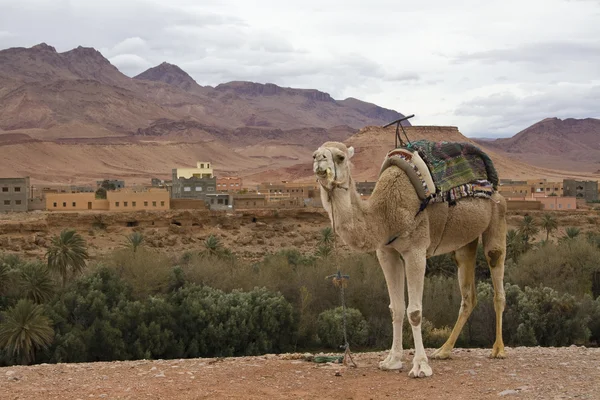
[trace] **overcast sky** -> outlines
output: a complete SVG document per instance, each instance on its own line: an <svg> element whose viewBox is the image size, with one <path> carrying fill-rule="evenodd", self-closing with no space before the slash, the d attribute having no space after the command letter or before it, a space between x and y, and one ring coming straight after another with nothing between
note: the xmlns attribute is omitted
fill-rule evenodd
<svg viewBox="0 0 600 400"><path fill-rule="evenodd" d="M201 85L215 85L233 80L247 80L293 87L314 88L330 93L336 99L354 97L408 114L416 114L412 124L455 125L467 136L509 136L546 117L600 117L600 0L467 0L457 1L435 0L263 0L170 0L0 0L0 48L30 46L44 41L62 52L81 45L96 48L126 75L133 76L164 61L179 65Z"/></svg>

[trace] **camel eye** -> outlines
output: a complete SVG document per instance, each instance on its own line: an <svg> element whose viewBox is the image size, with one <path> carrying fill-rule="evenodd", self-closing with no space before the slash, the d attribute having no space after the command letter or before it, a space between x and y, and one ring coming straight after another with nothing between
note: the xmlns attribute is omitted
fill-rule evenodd
<svg viewBox="0 0 600 400"><path fill-rule="evenodd" d="M337 162L340 163L344 161L345 160L345 156L341 155L337 155L336 158Z"/></svg>

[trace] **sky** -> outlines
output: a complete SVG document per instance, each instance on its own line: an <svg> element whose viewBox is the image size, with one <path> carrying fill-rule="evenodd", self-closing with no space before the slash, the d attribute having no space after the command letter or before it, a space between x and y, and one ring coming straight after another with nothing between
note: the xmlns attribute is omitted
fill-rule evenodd
<svg viewBox="0 0 600 400"><path fill-rule="evenodd" d="M400 0L174 0L168 1L148 0L0 0L0 48L27 47L44 42L62 52L80 45L97 49L127 76L134 76L164 61L180 66L201 85L212 85L237 80L246 80L288 87L320 89L338 99L353 97L415 116L410 122L416 125L452 125L469 137L507 137L547 117L572 118L600 117L600 0L463 0L459 1L431 0L408 1Z"/></svg>

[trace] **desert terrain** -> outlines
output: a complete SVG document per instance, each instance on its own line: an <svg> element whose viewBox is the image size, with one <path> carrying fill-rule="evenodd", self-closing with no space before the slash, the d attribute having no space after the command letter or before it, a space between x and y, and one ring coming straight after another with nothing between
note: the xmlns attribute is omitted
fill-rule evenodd
<svg viewBox="0 0 600 400"><path fill-rule="evenodd" d="M304 181L311 179L310 155L322 143L329 140L342 141L356 148L355 173L360 180L375 180L384 156L394 145L394 127L382 129L383 125L401 117L402 113L353 98L338 100L317 89L284 88L276 85L237 81L203 87L178 66L165 62L132 78L123 74L95 49L81 46L61 53L48 44L41 43L29 48L11 48L0 51L0 164L0 177L29 176L33 185L86 185L105 178L124 179L128 185L148 184L151 177L169 179L172 168L194 166L197 160L212 161L218 176L240 175L248 185L277 180ZM598 179L598 151L595 139L599 132L598 120L560 120L549 118L508 139L477 141L478 145L489 152L502 178ZM410 140L426 139L475 142L461 134L460 127L423 126L412 127L409 121L404 121Z"/></svg>
<svg viewBox="0 0 600 400"><path fill-rule="evenodd" d="M507 348L507 358L502 360L487 358L489 349L456 349L451 360L431 360L434 376L424 379L410 379L406 370L413 356L407 355L403 372L387 372L379 370L375 365L385 357L385 352L358 353L353 356L358 368L332 363L312 363L307 355L297 354L268 355L256 357L109 362L23 366L0 368L0 398L13 400L38 399L170 399L383 399L391 398L428 399L546 399L598 399L600 387L600 349L573 346L564 348ZM426 349L428 355L434 349Z"/></svg>
<svg viewBox="0 0 600 400"><path fill-rule="evenodd" d="M322 208L307 208L303 209L255 210L239 210L230 213L212 212L205 210L180 210L145 212L81 212L35 212L24 214L0 214L0 249L6 253L17 254L26 259L43 259L51 237L66 228L74 229L82 234L88 245L92 259L107 254L124 245L126 236L135 231L144 234L146 246L178 258L185 252L203 250L204 240L211 234L217 236L222 244L243 260L258 261L266 255L284 248L294 248L306 254L313 254L317 248L321 229L330 226L329 218ZM557 237L563 236L567 227L578 227L584 235L588 231L596 232L600 217L597 210L566 211L551 212L557 220L559 229L552 234ZM509 229L518 227L525 213L539 220L543 211L509 211L507 218ZM339 246L341 251L350 250L340 241ZM540 232L537 239L543 239L545 234Z"/></svg>

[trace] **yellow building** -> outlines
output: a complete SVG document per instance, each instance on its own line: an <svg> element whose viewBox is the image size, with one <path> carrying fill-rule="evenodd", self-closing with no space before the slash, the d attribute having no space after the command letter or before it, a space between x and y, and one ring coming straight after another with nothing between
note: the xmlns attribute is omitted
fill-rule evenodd
<svg viewBox="0 0 600 400"><path fill-rule="evenodd" d="M559 196L563 196L563 182L550 182L545 179L540 179L538 180L527 180L528 184L531 185L532 193L543 193L547 195L553 194Z"/></svg>
<svg viewBox="0 0 600 400"><path fill-rule="evenodd" d="M95 199L95 193L91 193L47 193L45 196L46 210L53 211L72 211L95 210L109 210L109 201L105 199Z"/></svg>
<svg viewBox="0 0 600 400"><path fill-rule="evenodd" d="M170 209L170 196L168 191L163 188L154 188L156 189L140 190L125 189L118 191L111 191L107 192L107 199L109 203L109 211L128 211L151 210L166 210Z"/></svg>
<svg viewBox="0 0 600 400"><path fill-rule="evenodd" d="M214 178L211 162L199 161L197 163L197 168L181 168L173 169L173 173L174 179L183 178L188 179L193 177L202 178Z"/></svg>
<svg viewBox="0 0 600 400"><path fill-rule="evenodd" d="M91 210L114 211L166 210L170 209L170 196L168 191L164 188L144 190L125 189L118 191L107 191L107 199L95 199L95 193L50 193L46 194L46 209L50 211L78 211Z"/></svg>

